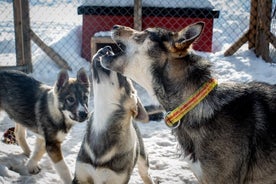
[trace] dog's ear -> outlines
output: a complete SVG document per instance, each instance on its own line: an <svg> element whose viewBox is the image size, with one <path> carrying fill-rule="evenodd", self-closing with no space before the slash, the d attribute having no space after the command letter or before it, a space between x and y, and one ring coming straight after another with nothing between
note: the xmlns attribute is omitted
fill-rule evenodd
<svg viewBox="0 0 276 184"><path fill-rule="evenodd" d="M68 83L69 78L67 70L61 70L58 75L57 81L56 83L56 87L57 91L58 91Z"/></svg>
<svg viewBox="0 0 276 184"><path fill-rule="evenodd" d="M142 122L149 122L149 117L147 112L141 102L139 98L137 98L137 108L134 110L137 112L134 112L135 116L134 115L135 120Z"/></svg>
<svg viewBox="0 0 276 184"><path fill-rule="evenodd" d="M84 85L88 88L89 88L90 82L89 84L89 79L84 68L83 68L79 69L79 70L77 74L77 78L78 82L79 82Z"/></svg>
<svg viewBox="0 0 276 184"><path fill-rule="evenodd" d="M197 23L190 25L178 32L175 37L170 48L170 49L172 52L181 51L188 49L191 45L201 34L204 28L204 22L197 22Z"/></svg>

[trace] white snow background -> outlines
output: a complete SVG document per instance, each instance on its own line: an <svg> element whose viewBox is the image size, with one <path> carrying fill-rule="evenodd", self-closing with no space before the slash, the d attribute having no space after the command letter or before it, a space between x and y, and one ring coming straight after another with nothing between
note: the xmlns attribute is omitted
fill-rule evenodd
<svg viewBox="0 0 276 184"><path fill-rule="evenodd" d="M244 7L241 0L234 0L230 2L225 6L224 1L216 0L211 0L213 6L217 9L222 10L221 15L224 19L216 19L214 24L213 47L214 53L209 53L197 52L212 61L215 77L221 82L225 81L246 82L256 80L276 84L276 68L275 64L266 63L260 58L256 58L253 52L247 49L247 45L242 46L234 56L226 57L223 56L224 51L233 43L226 31L228 26L236 25L238 29L230 35L238 39L247 28L247 23L249 18L248 12L241 11L243 7L249 9L249 7ZM51 17L55 13L47 13L59 11L63 5L57 6L52 5L43 7L43 12L37 17L35 12L41 11L42 6L33 6L31 9L31 20L34 24L33 26L37 33L42 39L50 41L50 46L59 50L60 55L65 58L74 71L69 73L71 77L75 77L77 71L80 67L84 67L89 74L89 64L84 59L80 57L81 41L81 15L77 15L76 10L77 6L64 5L64 14L68 17ZM180 157L180 151L175 138L171 133L171 130L165 126L163 121L159 122L151 122L147 124L138 123L142 133L146 149L149 155L150 167L150 174L155 180L165 184L194 184L198 182L189 169L188 164ZM16 145L8 145L0 142L0 183L22 183L26 184L39 183L48 184L61 183L60 179L53 167L49 158L46 154L39 163L42 169L40 173L36 175L28 175L25 165L27 158L21 154L22 152L21 148ZM64 142L62 147L64 158L72 173L74 173L76 156L79 150L86 126L86 122L74 126ZM37 79L52 86L59 70L51 60L46 58L43 52L38 49L33 53L34 71L31 75ZM0 138L7 128L14 126L14 124L4 112L0 112ZM0 26L14 26L4 24L7 20L2 12L12 12L12 7L9 3L0 1ZM151 104L151 100L143 89L137 86L138 91L144 105ZM138 174L137 169L135 169L130 181L131 184L140 184L142 181ZM8 54L0 53L0 61L8 60L16 58L14 53ZM13 32L9 31L0 33L0 43L9 38ZM69 29L61 30L57 33L56 29L50 29L62 25L67 25L75 25L73 29ZM27 140L32 150L35 140L35 136L29 131ZM46 31L38 28L44 25L52 25ZM91 97L90 106L90 110L93 111L93 102ZM274 35L276 30L272 29ZM54 21L49 24L49 20ZM5 45L0 45L1 49ZM63 46L68 44L68 48ZM10 8L11 11L5 11Z"/></svg>

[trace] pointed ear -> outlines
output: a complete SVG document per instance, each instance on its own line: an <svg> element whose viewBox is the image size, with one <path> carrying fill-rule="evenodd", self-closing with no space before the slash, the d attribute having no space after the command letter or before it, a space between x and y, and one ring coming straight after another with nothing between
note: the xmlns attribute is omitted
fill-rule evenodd
<svg viewBox="0 0 276 184"><path fill-rule="evenodd" d="M174 42L173 48L174 48L178 50L188 49L191 45L201 34L204 28L204 22L197 22L197 23L190 25L187 27L183 29L177 33L177 37L175 41Z"/></svg>
<svg viewBox="0 0 276 184"><path fill-rule="evenodd" d="M69 78L67 70L61 70L58 75L57 81L56 83L56 87L57 91L58 91L68 83Z"/></svg>
<svg viewBox="0 0 276 184"><path fill-rule="evenodd" d="M135 120L146 123L147 122L149 122L149 117L147 112L141 102L139 98L137 98L137 105L136 112L133 114L135 114L134 119L135 117Z"/></svg>
<svg viewBox="0 0 276 184"><path fill-rule="evenodd" d="M77 76L77 81L84 85L88 88L89 88L90 82L89 84L89 79L84 68L82 68L78 71Z"/></svg>

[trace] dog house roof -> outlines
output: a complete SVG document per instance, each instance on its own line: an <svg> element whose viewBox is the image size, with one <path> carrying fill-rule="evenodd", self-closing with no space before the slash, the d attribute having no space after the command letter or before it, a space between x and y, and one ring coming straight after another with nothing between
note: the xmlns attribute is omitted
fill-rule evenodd
<svg viewBox="0 0 276 184"><path fill-rule="evenodd" d="M145 7L156 7L175 8L179 7L182 8L206 8L213 9L214 7L210 1L208 0L199 0L195 1L187 0L180 0L182 1L176 0L142 0L142 6ZM83 0L83 5L86 6L106 6L110 7L114 6L119 7L123 7L134 6L134 0L87 0Z"/></svg>

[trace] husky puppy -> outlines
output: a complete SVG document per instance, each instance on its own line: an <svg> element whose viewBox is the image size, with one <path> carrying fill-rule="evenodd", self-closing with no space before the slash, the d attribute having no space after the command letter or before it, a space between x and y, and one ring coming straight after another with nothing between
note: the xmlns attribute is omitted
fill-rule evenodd
<svg viewBox="0 0 276 184"><path fill-rule="evenodd" d="M259 82L249 83L222 83L213 88L207 96L180 118L177 126L173 130L183 151L184 156L190 164L192 170L200 183L209 184L240 184L244 183L257 184L276 184L276 86ZM150 28L143 31L137 31L127 27L115 25L112 30L112 38L122 48L122 52L114 55L104 51L108 48L103 48L101 52L106 53L101 60L102 65L108 69L116 71L134 80L143 87L160 102L167 112L173 111L209 81L213 79L209 62L189 49L191 45L201 34L205 23L199 22L189 26L178 32L173 32L159 28Z"/></svg>
<svg viewBox="0 0 276 184"><path fill-rule="evenodd" d="M93 114L88 121L87 129L77 159L74 183L107 184L124 184L128 183L134 167L137 161L139 173L145 184L149 184L154 183L148 173L149 166L142 139L138 127L133 121L134 118L139 121L148 122L149 118L147 113L142 105L130 80L118 73L103 68L100 64L99 57L106 53L97 52L92 59L92 79L94 95L94 110ZM109 46L107 52L112 50Z"/></svg>
<svg viewBox="0 0 276 184"><path fill-rule="evenodd" d="M40 169L38 162L46 151L54 164L54 166L64 183L71 183L72 178L69 170L63 159L61 148L61 144L65 138L66 135L74 124L76 123L85 121L88 117L89 81L84 69L80 69L77 74L77 79L69 78L67 71L63 70L59 73L56 83L53 87L44 84L38 81L22 72L16 71L0 71L0 110L6 111L10 118L16 122L15 131L16 140L23 150L25 155L29 156L31 152L25 138L26 128L34 132L37 136L35 147L27 164L27 166L29 173L34 174L38 173Z"/></svg>

